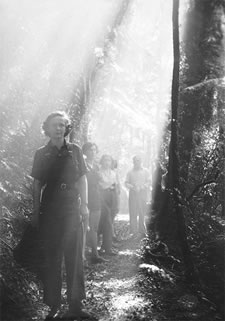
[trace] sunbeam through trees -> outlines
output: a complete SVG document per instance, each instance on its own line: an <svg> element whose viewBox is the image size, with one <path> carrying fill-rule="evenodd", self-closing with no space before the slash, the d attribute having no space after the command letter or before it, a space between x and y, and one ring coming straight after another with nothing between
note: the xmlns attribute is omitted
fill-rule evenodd
<svg viewBox="0 0 225 321"><path fill-rule="evenodd" d="M64 0L0 0L0 89L0 204L1 208L0 267L1 321L82 320L120 321L133 320L166 321L224 320L225 140L225 0ZM75 299L84 277L85 289L81 300ZM49 299L57 296L58 304ZM26 237L31 228L31 236Z"/></svg>

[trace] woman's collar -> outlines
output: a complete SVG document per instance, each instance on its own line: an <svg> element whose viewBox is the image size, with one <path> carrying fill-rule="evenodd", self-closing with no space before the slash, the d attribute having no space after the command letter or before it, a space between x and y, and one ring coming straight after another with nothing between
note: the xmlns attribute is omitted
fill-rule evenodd
<svg viewBox="0 0 225 321"><path fill-rule="evenodd" d="M58 148L57 145L53 144L52 140L50 139L47 145L50 149L55 148L59 149ZM60 149L64 148L68 149L69 147L69 145L65 139L64 138L63 144Z"/></svg>

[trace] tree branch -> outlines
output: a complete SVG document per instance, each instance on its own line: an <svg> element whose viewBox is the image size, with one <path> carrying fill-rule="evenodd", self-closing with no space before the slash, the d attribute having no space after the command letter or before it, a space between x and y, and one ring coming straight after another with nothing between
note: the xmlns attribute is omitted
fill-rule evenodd
<svg viewBox="0 0 225 321"><path fill-rule="evenodd" d="M214 179L208 180L201 183L196 186L195 187L188 197L187 196L186 200L189 201L192 199L193 195L197 193L199 190L201 188L207 185L209 185L213 183L216 183L217 178L219 174L219 172L217 172Z"/></svg>
<svg viewBox="0 0 225 321"><path fill-rule="evenodd" d="M187 87L182 90L181 93L187 93L194 92L198 90L200 90L204 87L207 86L220 85L225 88L225 77L221 78L218 78L206 80L202 82L196 84L192 86Z"/></svg>
<svg viewBox="0 0 225 321"><path fill-rule="evenodd" d="M6 245L12 250L14 249L5 241L1 238L0 239L1 243L2 242Z"/></svg>

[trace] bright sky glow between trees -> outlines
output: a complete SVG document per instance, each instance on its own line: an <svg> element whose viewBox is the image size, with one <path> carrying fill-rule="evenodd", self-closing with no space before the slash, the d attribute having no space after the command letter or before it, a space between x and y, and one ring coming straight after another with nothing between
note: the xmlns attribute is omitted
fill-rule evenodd
<svg viewBox="0 0 225 321"><path fill-rule="evenodd" d="M1 54L1 73L0 77L1 93L1 105L14 110L15 119L10 120L15 124L21 119L30 121L38 115L43 119L49 111L67 108L80 76L89 72L89 68L98 60L102 64L99 69L92 90L88 108L90 112L89 117L90 123L88 131L89 138L99 144L99 149L103 152L107 151L119 159L123 158L120 169L123 177L127 162L136 152L143 155L147 166L151 167L157 155L170 104L172 69L173 60L172 53L172 1L133 0L117 32L115 40L110 46L106 57L103 52L104 40L108 32L121 1L90 0L84 2L80 0L63 2L59 1L33 1L24 0L19 2L1 0L1 37L3 44Z"/></svg>

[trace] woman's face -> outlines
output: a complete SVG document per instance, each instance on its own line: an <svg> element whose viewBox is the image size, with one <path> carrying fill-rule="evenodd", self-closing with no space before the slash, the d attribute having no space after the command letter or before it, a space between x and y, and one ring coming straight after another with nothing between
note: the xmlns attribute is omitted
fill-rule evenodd
<svg viewBox="0 0 225 321"><path fill-rule="evenodd" d="M64 136L66 129L66 122L63 116L57 116L53 118L49 121L48 128L48 133L50 138L53 139L60 139L64 138Z"/></svg>
<svg viewBox="0 0 225 321"><path fill-rule="evenodd" d="M86 155L88 160L94 160L96 156L97 152L96 146L94 145L86 151Z"/></svg>
<svg viewBox="0 0 225 321"><path fill-rule="evenodd" d="M142 163L142 159L138 156L136 156L136 158L135 156L133 160L134 168L138 169L141 168Z"/></svg>
<svg viewBox="0 0 225 321"><path fill-rule="evenodd" d="M107 169L111 168L112 164L112 161L111 157L105 156L107 157L104 157L102 164L103 168Z"/></svg>

